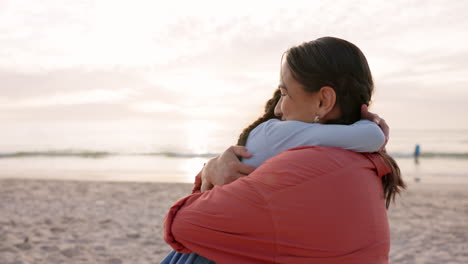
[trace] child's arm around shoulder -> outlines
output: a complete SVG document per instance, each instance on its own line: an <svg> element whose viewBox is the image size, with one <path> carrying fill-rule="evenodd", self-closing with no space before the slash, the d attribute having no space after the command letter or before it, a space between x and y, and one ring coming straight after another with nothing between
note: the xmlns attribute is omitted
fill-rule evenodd
<svg viewBox="0 0 468 264"><path fill-rule="evenodd" d="M298 121L267 121L264 126L265 144L275 150L281 152L287 149L299 146L310 145L336 147L359 152L377 152L385 143L385 136L381 129L375 123L368 120L362 120L350 125L342 125L310 123L306 123Z"/></svg>

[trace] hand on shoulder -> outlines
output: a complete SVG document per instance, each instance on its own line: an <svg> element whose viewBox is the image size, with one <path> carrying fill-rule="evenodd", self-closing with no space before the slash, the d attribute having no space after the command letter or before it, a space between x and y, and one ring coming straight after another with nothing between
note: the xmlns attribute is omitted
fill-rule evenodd
<svg viewBox="0 0 468 264"><path fill-rule="evenodd" d="M381 129L385 136L385 142L383 146L382 145L382 149L384 149L389 139L389 137L390 129L385 120L378 115L374 113L368 111L368 106L364 104L361 107L361 119L369 120L377 124Z"/></svg>

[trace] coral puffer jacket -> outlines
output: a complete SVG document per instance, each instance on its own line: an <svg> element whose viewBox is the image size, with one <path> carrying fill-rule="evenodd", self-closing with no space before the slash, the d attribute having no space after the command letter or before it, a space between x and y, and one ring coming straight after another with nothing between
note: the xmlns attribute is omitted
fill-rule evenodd
<svg viewBox="0 0 468 264"><path fill-rule="evenodd" d="M266 161L252 173L229 184L200 193L200 175L197 176L194 192L190 195L179 200L169 210L164 223L164 238L175 250L184 253L195 252L218 263L250 263L365 264L387 264L390 245L389 229L381 180L381 176L391 171L379 154L358 153L337 148L310 146L304 146L288 150Z"/></svg>

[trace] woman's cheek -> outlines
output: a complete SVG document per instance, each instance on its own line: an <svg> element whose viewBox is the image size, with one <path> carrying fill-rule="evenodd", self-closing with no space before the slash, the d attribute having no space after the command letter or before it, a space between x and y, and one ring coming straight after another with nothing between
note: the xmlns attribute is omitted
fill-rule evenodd
<svg viewBox="0 0 468 264"><path fill-rule="evenodd" d="M281 109L283 117L283 120L288 117L289 111L289 105L287 101L288 99L286 99L286 98L282 100Z"/></svg>

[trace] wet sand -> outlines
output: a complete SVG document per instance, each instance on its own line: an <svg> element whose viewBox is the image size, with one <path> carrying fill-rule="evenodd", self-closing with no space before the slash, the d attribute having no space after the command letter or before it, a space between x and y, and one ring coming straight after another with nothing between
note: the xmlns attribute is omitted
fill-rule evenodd
<svg viewBox="0 0 468 264"><path fill-rule="evenodd" d="M106 263L110 264L129 263L157 263L171 250L162 239L162 221L167 210L174 201L190 192L192 184L168 183L120 183L43 180L14 180L2 179L0 183L0 264L41 263L55 264L62 263ZM468 185L412 183L407 191L389 211L392 238L391 263L432 264L468 263Z"/></svg>

